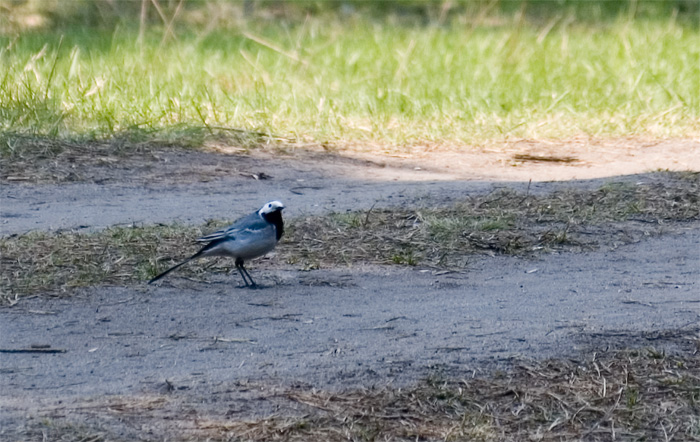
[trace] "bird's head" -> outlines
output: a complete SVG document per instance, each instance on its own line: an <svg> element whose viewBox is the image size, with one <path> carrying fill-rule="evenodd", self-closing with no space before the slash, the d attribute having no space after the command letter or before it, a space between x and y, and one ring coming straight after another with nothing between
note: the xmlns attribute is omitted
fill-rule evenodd
<svg viewBox="0 0 700 442"><path fill-rule="evenodd" d="M258 212L261 216L271 214L275 212L279 212L283 210L285 207L280 201L273 201L266 203Z"/></svg>

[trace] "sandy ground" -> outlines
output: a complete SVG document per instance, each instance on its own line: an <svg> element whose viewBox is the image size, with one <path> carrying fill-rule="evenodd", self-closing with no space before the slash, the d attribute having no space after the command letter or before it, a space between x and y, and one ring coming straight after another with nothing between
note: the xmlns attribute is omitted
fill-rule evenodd
<svg viewBox="0 0 700 442"><path fill-rule="evenodd" d="M328 389L409 385L437 371L457 378L506 366L513 357L573 357L584 352L635 345L651 345L668 350L697 336L700 319L700 223L687 223L639 242L590 252L543 255L536 259L496 257L474 259L460 274L417 268L357 267L303 272L293 269L261 270L262 290L241 290L236 274L219 277L210 285L173 277L160 286L98 287L78 291L69 299L34 298L0 310L0 349L48 346L63 353L0 353L0 440L18 440L39 425L89 425L117 438L159 440L172 434L173 421L181 431L195 431L194 415L241 420L287 409L293 413L304 413L273 393L292 386ZM630 175L660 168L700 170L697 157L683 158L669 146L665 164L654 155L621 168L606 160L597 163L536 161L486 168L492 156L460 169L459 177L439 164L456 165L446 154L415 153L411 158L353 159L310 156L288 160L257 155L242 157L172 152L158 154L158 170L104 171L105 183L90 178L78 183L35 185L6 183L1 186L2 233L6 235L34 230L100 228L116 224L170 222L200 223L203 219L236 217L270 199L280 199L288 205L288 216L382 206L445 204L471 193L485 193L504 186L544 193L563 187L596 187L608 181L645 182L664 179L658 174ZM678 148L691 155L698 147L690 140ZM99 170L91 166L77 172L98 174ZM542 157L553 152L532 151L527 154ZM131 403L137 412L121 413ZM432 155L431 163L422 160L421 155Z"/></svg>
<svg viewBox="0 0 700 442"><path fill-rule="evenodd" d="M433 151L415 148L412 154L383 153L371 155L360 150L348 151L341 154L303 151L279 156L268 151L254 152L248 155L221 155L199 152L174 151L148 152L128 157L65 158L37 163L22 173L16 172L8 178L28 178L9 182L6 175L0 176L0 233L6 235L36 230L97 229L119 224L172 222L199 223L212 218L234 218L246 214L272 199L283 200L288 207L286 215L295 216L399 205L438 205L461 199L465 194L486 193L505 186L535 193L570 187L594 188L608 182L648 182L658 179L645 173L659 170L700 171L700 141L690 140L647 141L625 140L586 143L584 139L564 144L520 141L509 144L462 151ZM34 181L42 181L41 177L54 177L60 184L28 184ZM518 155L530 156L528 160L515 160ZM565 158L576 159L571 162L552 161Z"/></svg>
<svg viewBox="0 0 700 442"><path fill-rule="evenodd" d="M532 261L509 257L478 259L461 274L393 268L362 268L306 272L286 271L266 272L261 290L240 289L236 278L223 276L214 283L205 285L175 278L162 287L102 287L84 290L73 299L35 299L0 312L1 348L27 348L38 345L66 351L58 354L4 354L0 360L3 417L0 422L10 432L50 420L92 424L135 435L146 426L166 435L170 419L183 419L185 426L195 426L193 419L177 417L184 406L199 416L221 419L248 419L278 412L281 400L269 391L294 386L334 390L410 385L434 373L461 378L493 368L506 368L511 358L575 357L579 354L638 345L670 351L683 340L690 341L700 330L700 259L700 226L695 225L676 233L631 245L585 254L546 255ZM117 424L109 422L122 414L109 408L114 402L135 404L154 400L157 405Z"/></svg>

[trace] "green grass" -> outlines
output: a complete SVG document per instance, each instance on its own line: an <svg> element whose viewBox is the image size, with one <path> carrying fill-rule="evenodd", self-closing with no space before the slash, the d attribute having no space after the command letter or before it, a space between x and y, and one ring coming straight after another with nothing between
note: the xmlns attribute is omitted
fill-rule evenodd
<svg viewBox="0 0 700 442"><path fill-rule="evenodd" d="M669 17L630 20L624 16L599 23L570 22L564 14L542 22L500 17L486 24L453 22L448 25L400 25L356 15L344 20L337 16L314 17L294 24L252 22L237 28L215 28L208 33L194 28L176 28L176 38L163 39L163 29L151 25L142 44L137 43L137 30L119 24L116 28L67 28L0 35L0 151L7 157L31 146L23 136L90 140L114 137L196 147L211 141L241 143L226 127L278 135L293 143L328 143L336 146L373 145L405 148L417 144L464 146L511 138L566 138L581 135L597 137L694 137L700 133L700 28Z"/></svg>

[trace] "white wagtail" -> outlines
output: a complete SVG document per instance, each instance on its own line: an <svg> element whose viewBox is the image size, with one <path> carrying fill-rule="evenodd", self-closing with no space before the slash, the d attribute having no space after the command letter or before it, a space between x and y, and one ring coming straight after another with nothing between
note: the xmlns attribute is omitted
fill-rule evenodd
<svg viewBox="0 0 700 442"><path fill-rule="evenodd" d="M272 201L267 203L259 210L238 220L228 227L197 239L198 242L207 242L208 244L195 254L184 261L168 269L149 281L150 284L160 279L172 271L194 259L211 256L226 256L235 258L235 265L242 277L246 286L256 287L255 283L244 266L245 261L264 255L274 249L284 232L284 226L281 212L285 207L280 201Z"/></svg>

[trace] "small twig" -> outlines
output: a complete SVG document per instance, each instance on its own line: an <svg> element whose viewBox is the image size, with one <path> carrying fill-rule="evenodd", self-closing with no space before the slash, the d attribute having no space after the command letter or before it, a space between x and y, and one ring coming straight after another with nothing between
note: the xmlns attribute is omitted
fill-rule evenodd
<svg viewBox="0 0 700 442"><path fill-rule="evenodd" d="M103 308L105 306L112 306L127 303L133 300L134 298L133 296L122 300L116 301L112 303L102 304Z"/></svg>
<svg viewBox="0 0 700 442"><path fill-rule="evenodd" d="M211 125L210 128L219 130L239 133L247 135L252 135L263 138L274 139L286 141L292 141L291 139L277 135L256 131L238 128L233 128L221 126L217 126Z"/></svg>
<svg viewBox="0 0 700 442"><path fill-rule="evenodd" d="M365 331L372 330L391 330L395 328L395 326L391 325L379 325L381 326L377 326L369 328L363 328L359 330L361 330Z"/></svg>
<svg viewBox="0 0 700 442"><path fill-rule="evenodd" d="M23 349L0 349L0 353L63 353L67 352L67 349L39 348L25 348Z"/></svg>
<svg viewBox="0 0 700 442"><path fill-rule="evenodd" d="M253 340L245 338L226 338L215 336L214 338L214 342L235 343L256 343Z"/></svg>
<svg viewBox="0 0 700 442"><path fill-rule="evenodd" d="M151 1L159 15L164 24L168 25L168 20L159 4L157 0L151 0ZM164 37L168 35L168 32L176 41L178 37L174 34L173 30L169 27L168 27L165 32Z"/></svg>
<svg viewBox="0 0 700 442"><path fill-rule="evenodd" d="M242 35L247 38L278 53L287 57L306 66L309 65L307 61L300 59L296 53L292 53L284 50L271 42L247 32L243 32Z"/></svg>
<svg viewBox="0 0 700 442"><path fill-rule="evenodd" d="M512 156L516 160L524 161L541 162L551 162L570 163L580 161L577 158L568 156L561 157L542 155L520 154L516 154Z"/></svg>
<svg viewBox="0 0 700 442"><path fill-rule="evenodd" d="M168 23L167 22L167 27L160 44L161 48L165 44L167 37L169 33L176 39L177 39L172 29L175 20L179 14L184 0L180 0L174 12L172 17Z"/></svg>
<svg viewBox="0 0 700 442"><path fill-rule="evenodd" d="M142 0L140 15L140 21L138 37L138 42L140 46L143 42L145 34L145 29L147 13L148 5L148 0Z"/></svg>
<svg viewBox="0 0 700 442"><path fill-rule="evenodd" d="M654 307L654 305L650 303L636 300L630 299L625 300L621 301L621 303L626 304L636 304L645 306L650 307Z"/></svg>
<svg viewBox="0 0 700 442"><path fill-rule="evenodd" d="M443 346L441 347L434 347L433 349L436 351L443 351L450 352L463 351L470 350L470 347L458 346L453 346L455 347L449 346Z"/></svg>
<svg viewBox="0 0 700 442"><path fill-rule="evenodd" d="M299 195L303 195L304 193L299 190L304 189L319 190L323 188L322 186L295 186L297 187L290 188L289 191L294 194Z"/></svg>
<svg viewBox="0 0 700 442"><path fill-rule="evenodd" d="M363 228L366 228L369 222L369 217L373 209L376 205L378 202L377 200L369 209L367 212L363 225Z"/></svg>

